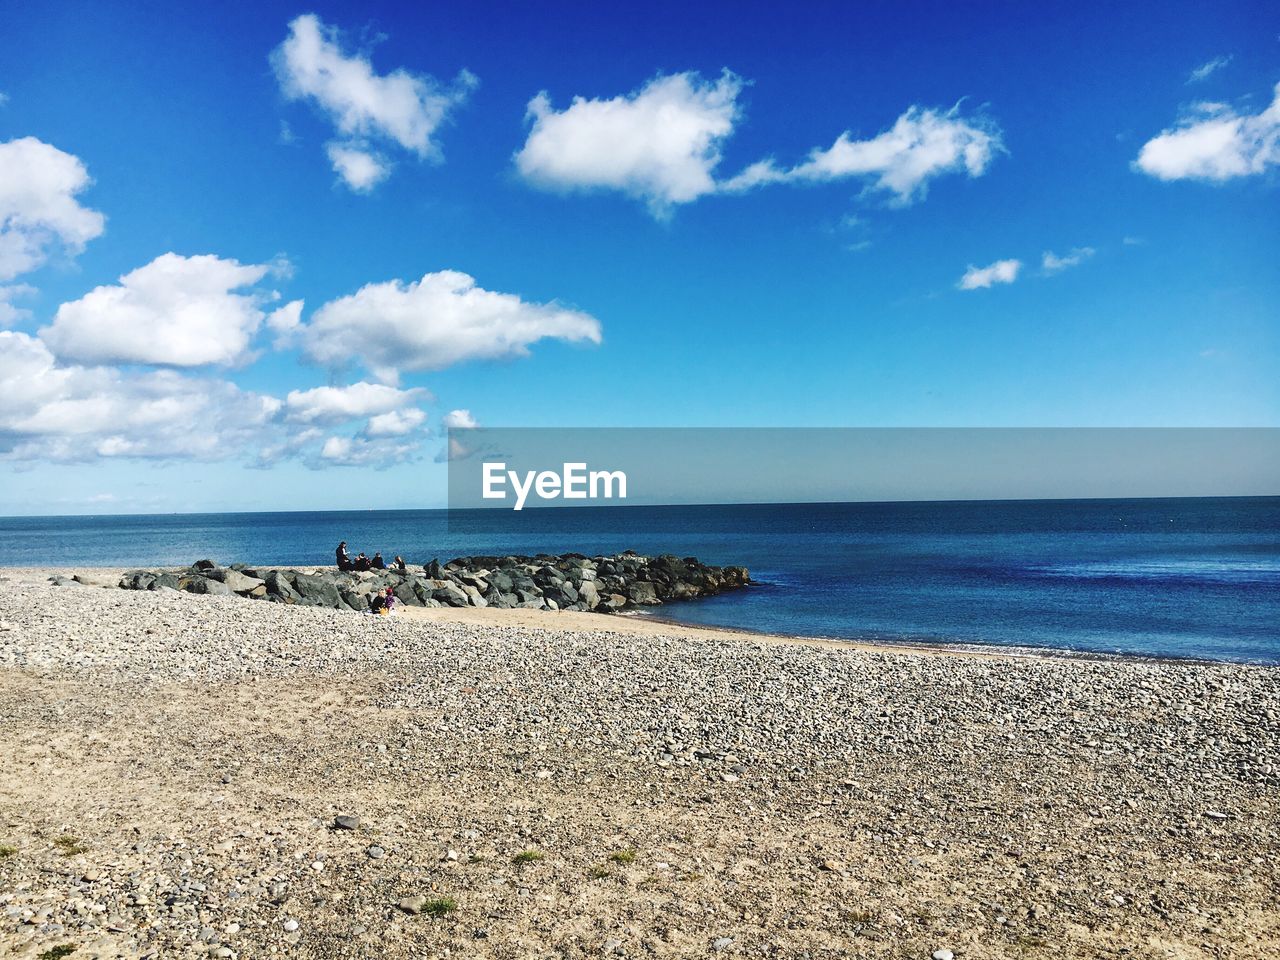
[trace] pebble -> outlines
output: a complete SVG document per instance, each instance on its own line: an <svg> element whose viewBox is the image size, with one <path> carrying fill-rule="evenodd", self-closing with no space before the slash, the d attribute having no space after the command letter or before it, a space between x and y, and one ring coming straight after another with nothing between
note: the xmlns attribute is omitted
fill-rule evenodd
<svg viewBox="0 0 1280 960"><path fill-rule="evenodd" d="M408 914L412 915L416 915L420 914L426 903L426 897L419 895L415 895L401 900L398 904L399 909Z"/></svg>
<svg viewBox="0 0 1280 960"><path fill-rule="evenodd" d="M366 852L368 857L372 859L382 859L385 855L385 851L383 847L377 845L373 845L368 847Z"/></svg>
<svg viewBox="0 0 1280 960"><path fill-rule="evenodd" d="M341 814L334 818L334 827L339 830L345 830L349 831L358 829L361 823L359 816Z"/></svg>
<svg viewBox="0 0 1280 960"><path fill-rule="evenodd" d="M300 924L297 920L292 918L285 921L282 928L287 932L293 932L299 929Z"/></svg>
<svg viewBox="0 0 1280 960"><path fill-rule="evenodd" d="M952 950L945 948L937 949L931 954L932 960L954 960L954 954Z"/></svg>

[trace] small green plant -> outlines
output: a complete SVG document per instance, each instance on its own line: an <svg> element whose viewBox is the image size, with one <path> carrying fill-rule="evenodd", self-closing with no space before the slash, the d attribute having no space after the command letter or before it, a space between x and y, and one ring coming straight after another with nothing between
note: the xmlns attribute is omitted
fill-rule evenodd
<svg viewBox="0 0 1280 960"><path fill-rule="evenodd" d="M534 863L544 859L545 855L542 852L535 849L528 849L517 854L513 857L512 862L518 865L522 865Z"/></svg>
<svg viewBox="0 0 1280 960"><path fill-rule="evenodd" d="M54 947L39 954L37 960L60 960L73 954L77 948L73 945L69 944L65 944Z"/></svg>
<svg viewBox="0 0 1280 960"><path fill-rule="evenodd" d="M18 852L16 847L5 845L0 845L0 860L6 860L13 856Z"/></svg>
<svg viewBox="0 0 1280 960"><path fill-rule="evenodd" d="M593 879L604 879L612 876L611 871L602 865L598 865L589 870L589 876Z"/></svg>
<svg viewBox="0 0 1280 960"><path fill-rule="evenodd" d="M55 839L54 844L60 851L63 856L71 856L83 853L87 851L88 847L82 844L80 840L71 835L64 835Z"/></svg>
<svg viewBox="0 0 1280 960"><path fill-rule="evenodd" d="M620 864L630 864L634 862L636 858L636 852L634 848L628 848L611 853L608 858L612 862Z"/></svg>
<svg viewBox="0 0 1280 960"><path fill-rule="evenodd" d="M436 917L444 916L453 912L458 908L456 902L453 898L447 897L428 899L424 904L421 912L429 916Z"/></svg>

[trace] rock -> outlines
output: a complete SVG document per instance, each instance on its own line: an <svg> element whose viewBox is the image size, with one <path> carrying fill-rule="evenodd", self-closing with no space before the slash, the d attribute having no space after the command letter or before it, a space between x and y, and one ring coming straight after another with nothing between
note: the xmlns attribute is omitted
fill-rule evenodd
<svg viewBox="0 0 1280 960"><path fill-rule="evenodd" d="M283 929L287 932L293 932L299 929L299 922L295 919L288 919L283 925Z"/></svg>
<svg viewBox="0 0 1280 960"><path fill-rule="evenodd" d="M464 607L470 605L468 595L458 586L449 582L445 582L434 590L432 598L445 605L455 607Z"/></svg>
<svg viewBox="0 0 1280 960"><path fill-rule="evenodd" d="M110 587L114 585L108 578L99 575L83 574L77 574L72 578L85 586L102 587Z"/></svg>
<svg viewBox="0 0 1280 960"><path fill-rule="evenodd" d="M632 602L641 605L655 605L660 603L654 584L646 581L638 581L631 584L626 594Z"/></svg>
<svg viewBox="0 0 1280 960"><path fill-rule="evenodd" d="M934 951L931 955L932 960L954 960L954 953L950 949L942 948Z"/></svg>
<svg viewBox="0 0 1280 960"><path fill-rule="evenodd" d="M264 579L269 596L286 603L299 603L302 598L293 587L288 578L283 571L269 571Z"/></svg>
<svg viewBox="0 0 1280 960"><path fill-rule="evenodd" d="M734 942L733 938L725 936L714 939L711 945L713 950L717 952L723 951L729 948Z"/></svg>
<svg viewBox="0 0 1280 960"><path fill-rule="evenodd" d="M335 608L341 604L341 598L334 583L322 576L297 574L292 578L294 587L304 604Z"/></svg>
<svg viewBox="0 0 1280 960"><path fill-rule="evenodd" d="M234 570L229 569L221 571L220 579L232 592L240 594L248 594L260 587L266 587L263 580L246 575Z"/></svg>
<svg viewBox="0 0 1280 960"><path fill-rule="evenodd" d="M370 592L390 586L401 604L418 606L485 607L617 612L632 606L656 605L668 600L701 597L750 584L745 567L711 567L692 557L678 558L668 553L651 559L629 551L616 556L590 558L579 554L457 558L442 566L437 559L423 567L426 577L387 571L338 572L330 568L314 568L309 571L256 569L238 563L224 568L206 558L177 573L136 570L124 574L116 584L123 589L182 589L194 593L217 594L233 593L252 598L342 610L367 611ZM91 572L73 579L57 576L50 579L54 584L77 586L96 582Z"/></svg>
<svg viewBox="0 0 1280 960"><path fill-rule="evenodd" d="M349 815L337 815L334 819L334 825L335 829L352 831L359 828L361 822L359 816Z"/></svg>
<svg viewBox="0 0 1280 960"><path fill-rule="evenodd" d="M201 576L196 576L191 578L186 582L185 589L189 592L197 594L216 595L232 595L232 590L220 581Z"/></svg>
<svg viewBox="0 0 1280 960"><path fill-rule="evenodd" d="M382 859L385 855L385 849L377 845L371 845L366 851L368 857L372 859Z"/></svg>
<svg viewBox="0 0 1280 960"><path fill-rule="evenodd" d="M420 895L416 895L402 899L398 904L398 908L404 912L411 915L416 915L420 914L426 904L426 897Z"/></svg>

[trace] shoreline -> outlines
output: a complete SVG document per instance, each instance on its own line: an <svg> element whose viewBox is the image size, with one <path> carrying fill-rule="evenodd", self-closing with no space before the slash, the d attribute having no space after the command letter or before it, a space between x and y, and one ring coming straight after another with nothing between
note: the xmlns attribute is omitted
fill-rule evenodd
<svg viewBox="0 0 1280 960"><path fill-rule="evenodd" d="M773 632L751 628L687 622L658 611L663 608L633 609L611 614L579 611L531 611L507 609L463 607L420 608L401 604L394 615L459 623L485 623L546 629L564 625L555 620L543 621L543 617L583 616L582 629L629 631L627 627L612 627L608 624L627 620L652 624L663 629L675 629L692 636L733 638L825 648L909 655L1041 659L1088 662L1122 662L1186 664L1196 666L1238 666L1265 669L1280 669L1280 663L1169 655L1083 650L1066 646L1028 646L966 641L862 639ZM73 567L0 567L0 578L12 575L37 578L42 582L52 575L71 577L80 572L116 578L135 567L77 565ZM262 565L259 569L290 570L335 569L325 565ZM107 587L89 587L93 589L114 589Z"/></svg>

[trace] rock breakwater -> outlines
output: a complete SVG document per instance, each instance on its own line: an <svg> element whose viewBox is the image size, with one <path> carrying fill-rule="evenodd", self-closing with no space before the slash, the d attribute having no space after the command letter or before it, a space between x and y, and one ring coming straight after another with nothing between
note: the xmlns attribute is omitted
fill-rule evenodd
<svg viewBox="0 0 1280 960"><path fill-rule="evenodd" d="M713 567L691 557L681 558L668 554L648 558L630 551L612 556L558 555L461 557L442 564L437 559L418 569L341 572L329 567L292 569L251 567L243 564L220 565L211 560L200 560L186 568L163 570L132 570L118 579L119 588L137 590L173 589L200 594L236 595L280 603L368 611L370 598L390 586L399 603L422 607L492 607L610 612L710 596L747 586L751 582L747 569L739 566ZM90 576L76 576L77 583L103 586Z"/></svg>

